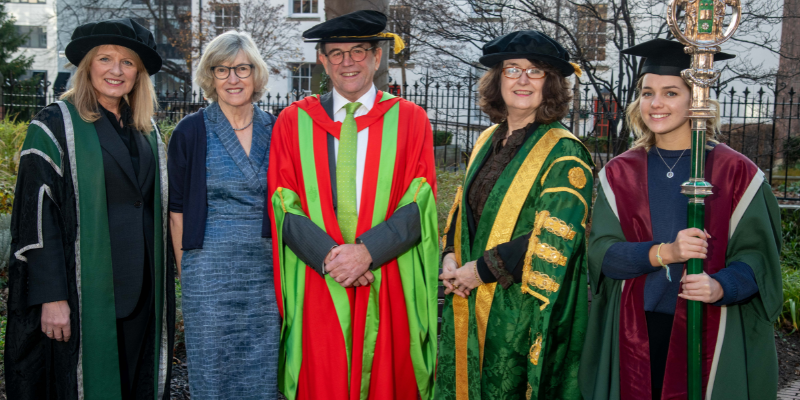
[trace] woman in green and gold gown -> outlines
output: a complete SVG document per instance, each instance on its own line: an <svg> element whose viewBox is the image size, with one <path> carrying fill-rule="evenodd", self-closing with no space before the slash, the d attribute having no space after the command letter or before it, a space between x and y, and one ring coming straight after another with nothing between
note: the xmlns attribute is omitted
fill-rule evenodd
<svg viewBox="0 0 800 400"><path fill-rule="evenodd" d="M567 76L580 71L560 44L538 31L519 31L502 36L486 44L480 62L489 68L479 83L480 106L496 125L484 131L476 141L468 167L463 190L459 190L447 223L442 279L447 292L439 350L435 398L444 400L517 399L581 399L577 384L578 367L587 324L587 294L585 230L591 204L593 182L592 163L588 150L558 121L567 114L571 91Z"/></svg>

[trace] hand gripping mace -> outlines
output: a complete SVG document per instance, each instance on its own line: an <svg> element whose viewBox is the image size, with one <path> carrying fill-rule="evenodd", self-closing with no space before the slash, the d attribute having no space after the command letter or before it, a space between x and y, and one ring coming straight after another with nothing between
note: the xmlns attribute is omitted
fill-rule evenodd
<svg viewBox="0 0 800 400"><path fill-rule="evenodd" d="M721 51L719 46L730 38L737 29L741 19L741 5L739 0L671 0L667 16L667 22L673 35L685 46L685 52L692 55L692 68L682 71L682 77L692 89L692 102L690 112L692 130L691 135L691 173L689 181L683 183L681 192L690 198L688 208L688 226L704 230L704 198L712 194L712 185L704 180L706 121L714 117L709 106L709 88L719 78L720 72L713 68L714 54ZM699 400L703 399L702 388L701 345L703 321L703 303L696 301L688 301L687 307L688 363L687 368L688 400ZM703 272L703 259L689 259L687 265L687 274L699 274ZM684 11L685 18L682 31L677 17L680 10ZM727 27L723 27L728 5L732 10Z"/></svg>

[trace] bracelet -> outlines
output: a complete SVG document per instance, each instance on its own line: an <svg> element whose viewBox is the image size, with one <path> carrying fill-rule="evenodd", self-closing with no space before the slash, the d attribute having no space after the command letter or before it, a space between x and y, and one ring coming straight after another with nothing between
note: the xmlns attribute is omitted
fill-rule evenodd
<svg viewBox="0 0 800 400"><path fill-rule="evenodd" d="M665 270L666 275L668 282L672 282L671 276L670 273L669 266L664 264L663 259L660 253L661 247L666 243L662 243L658 245L656 257L659 263Z"/></svg>
<svg viewBox="0 0 800 400"><path fill-rule="evenodd" d="M484 283L480 277L479 272L478 274L477 262L476 262L473 270L475 278L479 282L479 286L484 284Z"/></svg>

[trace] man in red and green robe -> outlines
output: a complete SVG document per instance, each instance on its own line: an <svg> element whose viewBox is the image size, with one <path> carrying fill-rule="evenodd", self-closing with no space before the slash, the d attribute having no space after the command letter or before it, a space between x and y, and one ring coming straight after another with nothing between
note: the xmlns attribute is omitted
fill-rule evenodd
<svg viewBox="0 0 800 400"><path fill-rule="evenodd" d="M283 317L279 361L279 389L290 399L364 400L369 399L427 399L431 396L436 352L438 267L438 238L435 200L436 180L431 127L424 109L412 103L377 90L371 82L383 53L376 42L394 37L383 32L387 16L375 11L359 11L326 21L303 34L306 40L321 42L319 57L334 89L329 93L295 102L281 113L273 130L268 182L278 304Z"/></svg>
<svg viewBox="0 0 800 400"><path fill-rule="evenodd" d="M323 105L332 95L305 98L283 111L274 128L270 158L269 191L272 204L274 251L278 300L283 319L279 368L279 388L289 399L415 399L418 393L426 400L431 391L436 344L438 250L435 199L435 169L433 161L431 128L424 110L408 101L377 91L375 102L368 114L356 118L359 129L370 128L363 175L357 233L366 242L372 231L391 234L392 230L404 230L416 220L417 232L404 235L418 238L404 252L388 260L378 261L386 251L375 251L370 269L375 281L366 286L344 287L323 270L320 263L310 264L315 250L301 249L309 246L326 255L331 248L326 241L313 240L314 233L298 235L307 240L288 239L295 234L286 228L309 233L303 222L311 223L335 245L344 243L337 219L331 153L333 138L338 138L342 124L332 120ZM400 212L409 223L391 218Z"/></svg>
<svg viewBox="0 0 800 400"><path fill-rule="evenodd" d="M705 199L705 228L709 234L707 258L703 264L704 272L712 276L734 263L744 263L751 268L758 288L757 293L744 301L727 305L703 304L703 343L701 351L703 395L705 399L764 399L776 397L778 372L773 325L781 310L783 301L779 258L781 242L780 214L777 202L762 171L747 158L721 143L708 152L706 162L706 178L713 186L714 194ZM594 208L592 228L589 243L589 276L593 296L579 379L584 398L589 400L675 399L687 398L687 301L678 297L671 332L661 395L651 393L651 375L648 330L644 306L646 275L624 280L613 279L603 274L604 256L615 242L651 242L653 234L651 201L648 197L648 154L642 147L627 152L610 161L599 174L600 186Z"/></svg>

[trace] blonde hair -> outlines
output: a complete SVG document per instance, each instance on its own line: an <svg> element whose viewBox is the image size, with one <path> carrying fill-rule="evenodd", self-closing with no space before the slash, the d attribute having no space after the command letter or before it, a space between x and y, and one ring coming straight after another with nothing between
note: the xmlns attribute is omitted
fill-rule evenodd
<svg viewBox="0 0 800 400"><path fill-rule="evenodd" d="M133 119L132 126L144 134L148 134L154 129L152 121L157 105L157 97L150 77L137 53L129 49L125 48L130 53L138 72L137 77L131 92L123 96L131 108ZM68 101L74 105L82 119L87 122L92 123L100 119L100 114L96 92L92 84L90 74L92 61L99 51L99 45L88 52L77 67L76 71L71 80L71 87L59 99Z"/></svg>
<svg viewBox="0 0 800 400"><path fill-rule="evenodd" d="M244 52L250 63L254 65L251 77L253 81L253 92L251 96L251 102L257 101L265 94L269 76L268 66L263 60L259 51L252 39L246 32L228 31L214 38L207 46L198 66L195 81L203 91L206 98L214 102L218 102L218 96L214 82L216 81L211 68L234 60L240 51Z"/></svg>
<svg viewBox="0 0 800 400"><path fill-rule="evenodd" d="M647 127L642 117L640 106L644 75L638 79L637 88L637 96L635 100L626 107L626 119L629 127L635 136L636 140L631 148L633 149L641 147L648 151L656 144L656 134ZM713 118L706 121L706 134L705 143L709 142L717 144L716 135L721 130L720 104L715 100L709 100L709 104L712 109ZM705 146L710 149L710 146Z"/></svg>

